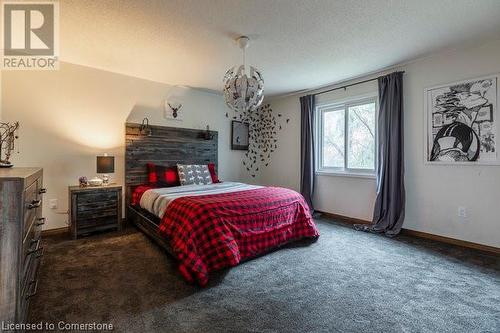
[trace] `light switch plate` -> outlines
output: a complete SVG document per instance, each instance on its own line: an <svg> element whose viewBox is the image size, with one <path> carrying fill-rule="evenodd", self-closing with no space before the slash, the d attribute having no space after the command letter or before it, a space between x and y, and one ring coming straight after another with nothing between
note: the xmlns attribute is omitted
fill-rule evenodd
<svg viewBox="0 0 500 333"><path fill-rule="evenodd" d="M463 219L467 218L467 211L466 207L461 206L459 207L458 208L458 217Z"/></svg>
<svg viewBox="0 0 500 333"><path fill-rule="evenodd" d="M50 199L49 202L49 207L52 209L57 209L58 204L58 200L56 199Z"/></svg>

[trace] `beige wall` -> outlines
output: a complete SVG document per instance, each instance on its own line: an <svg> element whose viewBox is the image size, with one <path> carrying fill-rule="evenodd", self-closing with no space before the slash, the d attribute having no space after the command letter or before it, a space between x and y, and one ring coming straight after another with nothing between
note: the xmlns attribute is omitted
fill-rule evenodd
<svg viewBox="0 0 500 333"><path fill-rule="evenodd" d="M0 121L2 121L2 108L3 110L2 105L3 107L2 100L2 94L0 93ZM0 92L2 91L2 72L0 69Z"/></svg>
<svg viewBox="0 0 500 333"><path fill-rule="evenodd" d="M434 166L424 164L424 88L437 85L500 72L500 41L492 41L482 45L444 52L415 61L402 67L406 72L404 77L405 121L405 156L407 201L404 227L411 229L488 245L500 247L500 166ZM370 220L375 196L375 181L371 179L325 176L317 176L314 201L318 210ZM285 140L288 144L281 144L273 159L271 166L265 170L261 177L263 183L280 185L298 189L299 185L300 124L298 95L270 100L273 112L282 113L291 118L291 125L280 134L280 141ZM376 85L365 84L348 89L346 93L352 96L375 89ZM458 206L466 206L468 217L464 219L458 217ZM346 94L341 90L336 97ZM323 94L322 99L329 97Z"/></svg>
<svg viewBox="0 0 500 333"><path fill-rule="evenodd" d="M4 121L19 121L21 125L19 144L20 154L14 154L12 160L16 166L39 166L44 168L44 181L48 191L45 197L44 214L48 219L47 228L55 228L65 226L67 221L67 186L77 184L78 177L84 175L88 177L95 177L95 155L105 153L116 155L114 180L123 184L124 160L124 125L126 121L139 122L146 116L151 120L151 124L203 129L209 124L211 129L219 131L219 173L222 180L247 180L240 167L242 152L230 150L230 121L225 117L226 109L222 96L197 90L171 86L82 66L62 62L59 71L2 71L2 117ZM172 96L183 103L184 120L182 122L164 119L163 106L164 98ZM58 208L54 210L48 208L49 199L58 199Z"/></svg>

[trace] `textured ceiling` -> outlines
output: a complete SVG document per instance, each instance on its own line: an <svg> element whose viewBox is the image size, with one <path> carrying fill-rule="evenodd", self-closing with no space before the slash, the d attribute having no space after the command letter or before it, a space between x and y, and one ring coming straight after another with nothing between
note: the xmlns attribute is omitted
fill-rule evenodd
<svg viewBox="0 0 500 333"><path fill-rule="evenodd" d="M457 46L464 42L500 37L500 0L364 0L343 1L325 0L163 0L61 0L60 5L61 60L170 84L218 90L222 88L222 78L227 68L241 62L241 54L233 39L243 33L254 39L247 53L248 62L261 70L264 76L267 95L275 95L324 85L357 76L416 58L441 49Z"/></svg>

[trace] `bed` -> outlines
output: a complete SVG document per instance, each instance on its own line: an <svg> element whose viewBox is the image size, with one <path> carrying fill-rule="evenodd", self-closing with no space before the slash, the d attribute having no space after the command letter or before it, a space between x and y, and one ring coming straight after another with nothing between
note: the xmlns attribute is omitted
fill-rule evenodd
<svg viewBox="0 0 500 333"><path fill-rule="evenodd" d="M148 182L147 163L153 163L166 166L180 164L202 164L213 163L217 167L217 132L211 131L208 136L206 131L156 126L152 126L152 136L141 135L140 125L126 123L126 161L125 176L127 196L127 220L135 225L169 252L178 262L179 270L186 281L204 286L208 284L210 272L223 268L234 266L243 261L263 254L288 243L302 239L316 240L319 236L306 203L301 195L292 190L274 187L265 187L234 182L225 182L203 185L192 185L169 187L154 186Z"/></svg>

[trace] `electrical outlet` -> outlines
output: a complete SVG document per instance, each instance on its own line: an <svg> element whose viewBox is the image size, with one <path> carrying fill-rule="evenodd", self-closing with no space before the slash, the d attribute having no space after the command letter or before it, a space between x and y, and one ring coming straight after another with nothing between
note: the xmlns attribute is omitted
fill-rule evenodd
<svg viewBox="0 0 500 333"><path fill-rule="evenodd" d="M57 209L58 205L58 200L56 199L50 199L49 202L49 207L52 209Z"/></svg>
<svg viewBox="0 0 500 333"><path fill-rule="evenodd" d="M461 206L459 207L458 208L458 217L462 218L463 219L467 218L467 211L466 207Z"/></svg>

